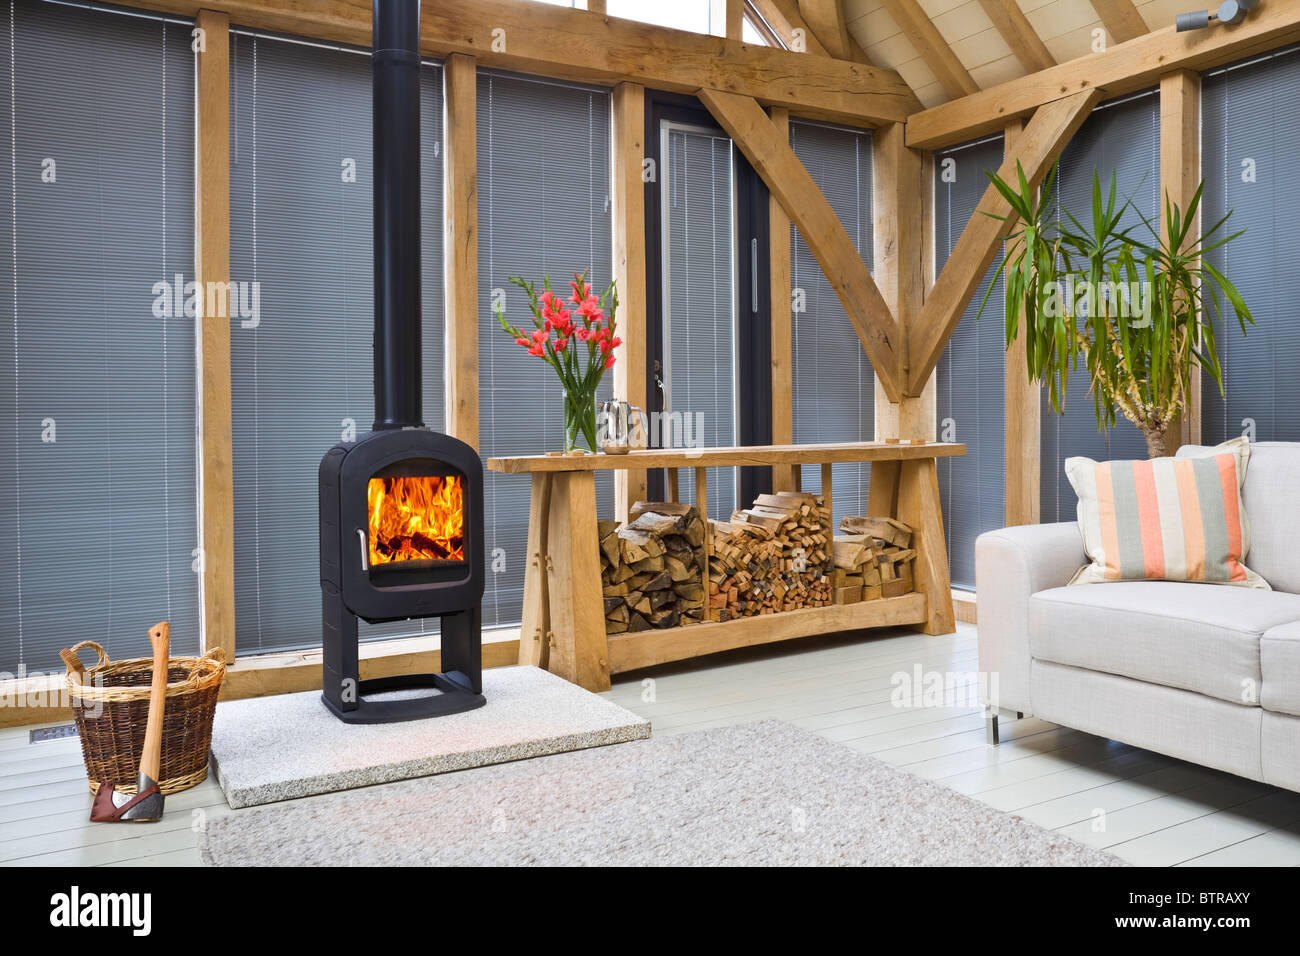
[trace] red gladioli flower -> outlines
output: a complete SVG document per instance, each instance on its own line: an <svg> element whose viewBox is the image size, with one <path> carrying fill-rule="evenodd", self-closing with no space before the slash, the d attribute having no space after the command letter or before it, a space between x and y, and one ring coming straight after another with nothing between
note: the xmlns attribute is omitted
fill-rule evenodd
<svg viewBox="0 0 1300 956"><path fill-rule="evenodd" d="M521 337L515 340L517 344L526 348L530 345L528 339Z"/></svg>
<svg viewBox="0 0 1300 956"><path fill-rule="evenodd" d="M604 366L607 370L611 368L615 365L615 357L611 355L607 360Z"/></svg>

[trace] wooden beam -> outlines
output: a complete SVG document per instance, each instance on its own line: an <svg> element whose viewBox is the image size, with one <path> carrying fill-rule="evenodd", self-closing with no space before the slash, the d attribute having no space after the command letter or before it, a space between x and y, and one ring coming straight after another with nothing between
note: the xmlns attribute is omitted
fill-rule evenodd
<svg viewBox="0 0 1300 956"><path fill-rule="evenodd" d="M597 527L594 472L559 472L551 478L550 506L547 535L548 614L555 642L550 649L548 667L551 672L588 690L599 692L610 689L609 669L602 598L600 591L600 557Z"/></svg>
<svg viewBox="0 0 1300 956"><path fill-rule="evenodd" d="M587 9L590 13L601 16L606 15L606 0L587 0Z"/></svg>
<svg viewBox="0 0 1300 956"><path fill-rule="evenodd" d="M477 139L476 135L477 71L473 57L452 54L444 61L444 243L446 404L448 432L477 449L479 444L478 253Z"/></svg>
<svg viewBox="0 0 1300 956"><path fill-rule="evenodd" d="M897 72L833 58L810 58L794 52L684 31L526 0L441 0L421 6L421 52L438 58L458 53L474 56L480 65L562 79L608 84L629 81L668 91L691 93L704 86L757 97L763 104L788 107L792 114L865 127L902 120L921 105ZM192 16L202 5L226 12L240 26L368 47L371 39L371 3L367 0L128 0L128 5Z"/></svg>
<svg viewBox="0 0 1300 956"><path fill-rule="evenodd" d="M646 384L647 340L646 303L647 285L645 236L645 183L643 173L645 153L645 90L640 84L624 83L614 87L612 102L612 192L614 278L619 292L619 336L624 341L615 351L614 396L644 409L648 407ZM631 504L647 497L646 471L620 471L615 473L615 505L617 521L626 521Z"/></svg>
<svg viewBox="0 0 1300 956"><path fill-rule="evenodd" d="M773 444L793 444L793 373L791 289L791 220L776 195L769 193L769 247L771 374L771 419ZM775 465L773 469L773 490L778 491L798 491L798 469L789 465ZM778 108L771 111L771 123L788 143L788 112Z"/></svg>
<svg viewBox="0 0 1300 956"><path fill-rule="evenodd" d="M1018 0L980 0L981 5L993 24L1024 68L1031 73L1057 65L1055 59L1023 12Z"/></svg>
<svg viewBox="0 0 1300 956"><path fill-rule="evenodd" d="M916 0L883 0L884 7L923 60L934 73L950 97L959 97L977 92L978 86Z"/></svg>
<svg viewBox="0 0 1300 956"><path fill-rule="evenodd" d="M955 619L935 458L902 462L898 483L897 518L914 529L913 546L917 551L914 568L916 590L926 597L926 618L922 624L922 631L932 635L952 633L955 628Z"/></svg>
<svg viewBox="0 0 1300 956"><path fill-rule="evenodd" d="M759 17L775 34L780 43L789 49L800 49L804 52L822 56L832 56L831 52L804 18L800 11L798 0L748 0L750 6L755 10ZM847 59L866 64L872 63L860 44L849 33Z"/></svg>
<svg viewBox="0 0 1300 956"><path fill-rule="evenodd" d="M798 0L798 10L807 26L820 42L830 56L845 60L853 58L853 42L850 36L840 0Z"/></svg>
<svg viewBox="0 0 1300 956"><path fill-rule="evenodd" d="M1193 71L1178 71L1162 78L1160 88L1161 232L1166 235L1167 226L1165 198L1185 211L1201 181L1200 128L1200 76ZM1192 368L1191 393L1188 398L1188 407L1179 424L1167 437L1167 453L1172 455L1181 444L1200 444L1202 429L1201 388L1201 372L1198 366ZM1200 212L1193 227L1193 235L1199 230Z"/></svg>
<svg viewBox="0 0 1300 956"><path fill-rule="evenodd" d="M788 49L823 56L830 56L829 52L805 21L798 7L797 0L750 0L751 5L768 26L774 31L784 46Z"/></svg>
<svg viewBox="0 0 1300 956"><path fill-rule="evenodd" d="M612 635L607 639L611 673L621 673L725 651L812 636L867 628L921 624L927 621L926 597L917 592L890 598L736 618L723 622L710 622L697 625Z"/></svg>
<svg viewBox="0 0 1300 956"><path fill-rule="evenodd" d="M1027 370L1026 338L1021 334L1005 353L1004 399L1005 417L1005 467L1006 471L1004 521L1007 526L1037 524L1040 519L1041 430L1041 383L1030 380ZM1004 133L1004 156L1011 157L1025 125L1021 119L1010 122Z"/></svg>
<svg viewBox="0 0 1300 956"><path fill-rule="evenodd" d="M788 143L788 139L768 117L753 98L709 89L699 91L699 98L740 149L787 212L835 290L891 400L901 398L902 369L899 363L903 353L900 328L838 217Z"/></svg>
<svg viewBox="0 0 1300 956"><path fill-rule="evenodd" d="M1182 69L1200 71L1275 49L1300 39L1300 4L1265 0L1238 26L1177 33L1172 26L1114 46L1104 52L1086 56L917 113L907 120L908 146L930 150L1000 132L1009 120L1027 117L1040 106L1087 89L1099 89L1102 101L1156 85L1163 74Z"/></svg>
<svg viewBox="0 0 1300 956"><path fill-rule="evenodd" d="M205 316L200 320L198 350L199 508L201 640L203 651L221 646L229 663L235 659L234 508L232 441L230 318L226 313ZM230 226L229 131L230 127L229 20L224 14L203 9L196 18L196 28L202 31L202 48L198 55L196 105L195 276L199 289L230 281Z"/></svg>
<svg viewBox="0 0 1300 956"><path fill-rule="evenodd" d="M725 0L725 16L726 22L725 37L738 41L742 40L745 4L745 0Z"/></svg>
<svg viewBox="0 0 1300 956"><path fill-rule="evenodd" d="M789 49L788 37L777 32L767 19L757 13L753 0L747 3L747 20L759 34L768 46L783 48Z"/></svg>
<svg viewBox="0 0 1300 956"><path fill-rule="evenodd" d="M1148 33L1149 29L1132 0L1091 0L1092 5L1106 29L1117 42L1123 43Z"/></svg>
<svg viewBox="0 0 1300 956"><path fill-rule="evenodd" d="M873 166L874 277L883 298L898 321L902 332L901 347L905 350L908 336L922 307L928 282L927 225L931 218L931 185L925 176L926 158L905 146L905 129L901 123L878 129L872 136ZM875 391L875 439L934 439L936 435L936 394L931 376L930 385L915 397L903 397L901 401L890 401L877 376Z"/></svg>
<svg viewBox="0 0 1300 956"><path fill-rule="evenodd" d="M918 394L937 363L967 305L997 253L998 245L1011 230L1013 224L997 221L988 214L1007 216L1011 208L998 191L990 184L954 248L932 291L909 338L908 355L909 359L908 392ZM999 176L1008 181L1015 180L1018 160L1032 185L1038 185L1070 139L1086 119L1100 94L1095 89L1086 89L1068 98L1047 104L1036 112L999 169Z"/></svg>

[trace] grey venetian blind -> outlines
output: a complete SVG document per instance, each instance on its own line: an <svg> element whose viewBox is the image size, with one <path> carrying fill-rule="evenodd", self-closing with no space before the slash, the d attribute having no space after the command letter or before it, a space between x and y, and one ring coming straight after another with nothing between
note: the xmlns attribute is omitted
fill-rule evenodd
<svg viewBox="0 0 1300 956"><path fill-rule="evenodd" d="M603 291L612 278L612 224L609 200L610 95L605 90L482 71L478 82L478 120L480 451L482 457L542 453L563 448L563 399L558 377L542 359L530 356L503 333L492 313L493 297L500 289L507 315L516 326L532 327L523 291L508 281L512 275L539 281L548 274L556 291L568 293L573 271L589 269L592 288ZM487 472L485 489L487 580L482 619L487 626L515 624L521 617L530 489L528 477ZM602 517L613 516L613 474L597 475L597 506ZM611 394L613 372L605 373L600 396Z"/></svg>
<svg viewBox="0 0 1300 956"><path fill-rule="evenodd" d="M1159 104L1155 90L1097 107L1062 154L1057 180L1058 210L1069 209L1085 226L1091 222L1091 200L1094 169L1099 173L1104 198L1113 172L1117 179L1117 203L1129 197L1141 215L1156 226L1160 207ZM1088 374L1081 357L1079 368L1070 374L1063 416L1053 412L1046 387L1042 388L1040 513L1042 522L1075 520L1077 499L1063 470L1066 457L1084 456L1098 460L1147 458L1146 443L1140 431L1120 415L1110 433L1098 432ZM1130 209L1123 223L1134 225L1134 236L1146 241L1152 238L1137 213Z"/></svg>
<svg viewBox="0 0 1300 956"><path fill-rule="evenodd" d="M193 63L187 24L39 2L0 4L0 68L6 174L0 178L0 203L4 211L0 257L0 470L0 671L63 669L57 650L87 639L103 644L113 658L148 655L147 629L161 619L171 620L174 653L193 654L199 647L198 581L192 567L197 540L195 456L195 321L169 311L168 283L189 281L193 271Z"/></svg>
<svg viewBox="0 0 1300 956"><path fill-rule="evenodd" d="M319 645L320 613L317 471L321 457L335 442L368 432L373 421L373 249L370 61L366 53L237 32L232 38L231 279L242 284L250 307L256 282L258 310L242 309L231 318L235 514L236 642L241 654ZM424 422L433 429L443 426L442 100L440 67L425 65L421 87ZM436 630L436 620L361 626L363 640Z"/></svg>
<svg viewBox="0 0 1300 956"><path fill-rule="evenodd" d="M1216 321L1216 340L1224 376L1225 398L1210 375L1203 375L1203 441L1213 444L1246 432L1258 440L1300 441L1300 311L1300 271L1297 266L1295 230L1300 218L1300 90L1300 47L1293 47L1266 58L1206 75L1202 85L1203 229L1233 211L1223 235L1245 229L1245 235L1210 254L1210 261L1239 288L1255 320L1244 338L1228 305L1226 320Z"/></svg>
<svg viewBox="0 0 1300 956"><path fill-rule="evenodd" d="M663 319L667 365L665 377L671 426L661 426L661 444L725 447L737 444L736 346L733 157L731 141L722 133L703 129L666 126L663 142L662 220L664 233L664 300L667 305ZM736 507L736 468L706 469L708 512L716 519L726 519ZM694 481L682 481L681 501L694 503Z"/></svg>
<svg viewBox="0 0 1300 956"><path fill-rule="evenodd" d="M945 349L936 371L936 404L939 436L967 444L966 456L938 459L938 474L952 584L956 587L974 589L974 543L979 534L1005 525L1005 334L1002 280L1000 276L982 315L977 316L1000 258L985 275ZM1003 159L1003 138L999 136L935 154L935 270L942 269L990 183L985 173L997 171Z"/></svg>
<svg viewBox="0 0 1300 956"><path fill-rule="evenodd" d="M797 230L791 225L793 436L795 443L861 442L874 439L874 370L839 299ZM790 122L790 144L831 205L864 261L870 266L873 262L872 175L872 145L869 133L807 122ZM838 463L832 466L834 520L836 528L844 515L865 515L870 471L868 464ZM821 467L802 467L802 488L820 492Z"/></svg>

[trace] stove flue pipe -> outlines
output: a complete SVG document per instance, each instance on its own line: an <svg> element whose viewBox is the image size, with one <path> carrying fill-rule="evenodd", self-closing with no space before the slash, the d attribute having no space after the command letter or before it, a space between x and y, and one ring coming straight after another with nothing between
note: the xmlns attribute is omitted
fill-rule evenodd
<svg viewBox="0 0 1300 956"><path fill-rule="evenodd" d="M419 0L374 0L372 29L373 139L374 192L374 360L375 430L422 426L420 187L420 105Z"/></svg>

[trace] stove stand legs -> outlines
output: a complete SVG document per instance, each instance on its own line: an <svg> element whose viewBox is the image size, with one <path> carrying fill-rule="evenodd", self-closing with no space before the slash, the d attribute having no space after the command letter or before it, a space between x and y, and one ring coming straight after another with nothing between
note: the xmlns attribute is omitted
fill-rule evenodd
<svg viewBox="0 0 1300 956"><path fill-rule="evenodd" d="M471 609L441 616L440 627L441 664L445 676L475 694L482 694L482 661L481 608L477 606Z"/></svg>
<svg viewBox="0 0 1300 956"><path fill-rule="evenodd" d="M358 630L357 617L345 608L338 589L326 584L322 588L323 642L322 699L327 708L345 723L385 723L442 716L483 706L481 671L481 612L478 608L441 616L441 659L444 673L400 675L363 680L359 678ZM386 699L367 699L387 691L426 690L430 693Z"/></svg>

